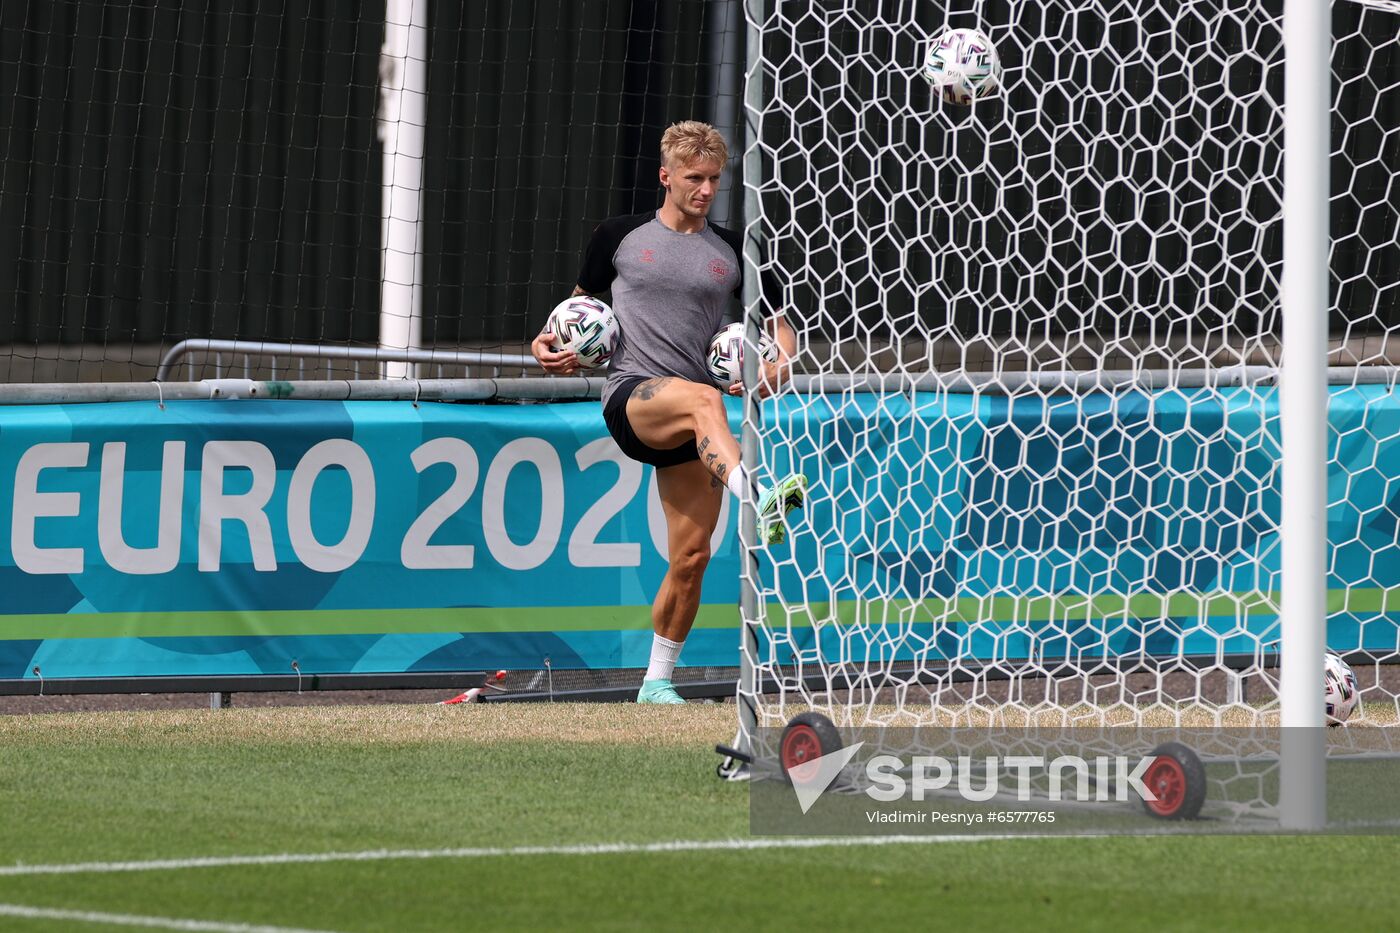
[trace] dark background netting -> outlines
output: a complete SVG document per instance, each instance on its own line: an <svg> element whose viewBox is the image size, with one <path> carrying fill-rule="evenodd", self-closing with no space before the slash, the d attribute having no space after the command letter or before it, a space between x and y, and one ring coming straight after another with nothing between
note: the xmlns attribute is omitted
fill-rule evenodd
<svg viewBox="0 0 1400 933"><path fill-rule="evenodd" d="M12 260L0 264L0 346L89 345L95 359L136 344L170 344L188 337L375 343L379 334L381 155L376 123L383 4L305 0L260 4L198 0L181 4L37 0L0 7L0 249ZM714 119L722 107L720 58L734 85L742 68L742 46L723 42L725 25L742 37L737 6L690 0L657 3L545 1L524 5L501 1L431 5L426 185L424 342L517 344L535 333L550 307L572 288L583 239L603 217L657 206L656 154L664 126L684 118Z"/></svg>

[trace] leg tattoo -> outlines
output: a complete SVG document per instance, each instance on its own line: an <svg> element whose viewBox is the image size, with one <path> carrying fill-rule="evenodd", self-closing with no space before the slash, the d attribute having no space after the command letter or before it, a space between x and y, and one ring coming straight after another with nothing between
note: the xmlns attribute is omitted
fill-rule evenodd
<svg viewBox="0 0 1400 933"><path fill-rule="evenodd" d="M670 381L670 377L655 377L638 384L634 391L635 396L643 401L652 399L666 383Z"/></svg>

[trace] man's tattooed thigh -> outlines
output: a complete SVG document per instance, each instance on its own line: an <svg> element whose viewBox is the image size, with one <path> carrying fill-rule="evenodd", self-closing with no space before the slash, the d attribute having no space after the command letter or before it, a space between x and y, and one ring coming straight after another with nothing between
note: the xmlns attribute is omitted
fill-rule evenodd
<svg viewBox="0 0 1400 933"><path fill-rule="evenodd" d="M634 391L634 395L641 400L650 400L670 381L670 377L654 377L639 383Z"/></svg>

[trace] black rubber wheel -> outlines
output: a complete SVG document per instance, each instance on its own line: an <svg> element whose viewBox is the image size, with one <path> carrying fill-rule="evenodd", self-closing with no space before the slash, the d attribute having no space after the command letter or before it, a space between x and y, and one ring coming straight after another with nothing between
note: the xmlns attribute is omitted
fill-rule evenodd
<svg viewBox="0 0 1400 933"><path fill-rule="evenodd" d="M789 770L838 750L844 745L839 732L829 718L820 713L808 711L793 717L784 729L780 742L779 761L784 780L791 781Z"/></svg>
<svg viewBox="0 0 1400 933"><path fill-rule="evenodd" d="M1143 806L1151 816L1165 820L1191 820L1198 816L1206 798L1207 782L1204 765L1194 751L1181 743L1169 742L1156 747L1151 754L1155 759L1142 776L1142 783L1157 797L1156 801L1143 800Z"/></svg>

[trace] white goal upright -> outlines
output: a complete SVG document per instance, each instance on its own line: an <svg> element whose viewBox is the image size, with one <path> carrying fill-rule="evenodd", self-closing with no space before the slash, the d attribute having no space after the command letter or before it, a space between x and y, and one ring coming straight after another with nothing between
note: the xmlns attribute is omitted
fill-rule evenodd
<svg viewBox="0 0 1400 933"><path fill-rule="evenodd" d="M846 725L1323 725L1323 645L1353 661L1363 694L1351 724L1395 722L1400 615L1400 402L1394 392L1400 345L1400 17L1389 3L1228 0L1055 0L931 3L750 0L745 155L748 260L766 274L745 296L751 322L785 309L799 332L798 377L776 402L746 411L745 448L772 472L805 471L812 492L788 545L753 550L745 578L741 728L775 726L811 707ZM963 107L940 99L917 75L927 44L948 27L977 28L991 38L1003 66L1001 92ZM1321 743L1298 749L1292 792L1320 805ZM1320 826L1323 811L1299 803L1293 825Z"/></svg>

